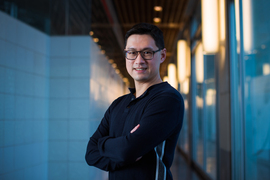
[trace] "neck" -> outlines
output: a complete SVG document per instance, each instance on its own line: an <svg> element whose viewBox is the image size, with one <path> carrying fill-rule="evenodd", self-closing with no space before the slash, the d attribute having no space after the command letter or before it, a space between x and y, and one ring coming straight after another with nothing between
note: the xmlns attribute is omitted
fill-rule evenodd
<svg viewBox="0 0 270 180"><path fill-rule="evenodd" d="M141 82L135 81L135 87L136 91L135 96L136 98L142 95L150 86L161 83L162 82L161 78L156 79L155 81L151 82Z"/></svg>

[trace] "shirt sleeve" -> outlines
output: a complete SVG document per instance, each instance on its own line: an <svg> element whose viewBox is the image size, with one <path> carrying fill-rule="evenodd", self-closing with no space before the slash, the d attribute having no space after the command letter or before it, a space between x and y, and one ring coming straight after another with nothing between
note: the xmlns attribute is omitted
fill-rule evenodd
<svg viewBox="0 0 270 180"><path fill-rule="evenodd" d="M125 136L121 136L116 138L108 136L103 137L98 140L98 148L100 152L101 156L107 157L115 162L124 163L128 164L136 161L136 159L142 156L147 153L159 144L175 133L179 133L182 125L184 109L184 105L182 97L176 96L165 95L155 98L150 101L145 110L143 116L140 121L140 127L136 131Z"/></svg>
<svg viewBox="0 0 270 180"><path fill-rule="evenodd" d="M111 171L116 170L116 169L121 167L122 166L121 163L117 163L111 160L111 159L100 154L100 152L98 148L98 140L103 137L105 137L109 135L109 124L110 110L108 109L105 114L99 126L95 132L90 139L87 146L87 150L85 155L85 159L88 165L97 167L98 168L107 171Z"/></svg>

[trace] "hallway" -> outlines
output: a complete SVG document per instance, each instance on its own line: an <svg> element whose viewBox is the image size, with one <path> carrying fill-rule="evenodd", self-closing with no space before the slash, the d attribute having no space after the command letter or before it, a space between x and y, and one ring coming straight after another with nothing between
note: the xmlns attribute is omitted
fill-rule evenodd
<svg viewBox="0 0 270 180"><path fill-rule="evenodd" d="M270 174L270 53L270 18L268 18L268 9L270 1L262 0L204 0L148 0L127 1L123 0L63 0L59 1L43 0L0 0L0 172L0 179L24 180L104 180L108 178L107 172L88 166L85 161L85 149L90 136L95 132L108 107L116 98L129 93L128 87L134 87L134 81L126 69L126 49L124 39L126 32L137 23L144 22L156 25L163 33L166 52L166 58L160 66L160 73L162 80L170 84L182 94L185 106L184 120L177 144L182 152L176 153L171 169L174 180L199 180L203 179L218 180L270 180ZM153 57L157 49L152 49L149 54ZM138 55L141 48L134 48L134 52ZM148 68L136 69L140 71Z"/></svg>
<svg viewBox="0 0 270 180"><path fill-rule="evenodd" d="M173 177L174 180L203 180L203 179L199 177L197 173L189 166L184 158L180 153L181 152L177 151L176 150L173 163L171 167L171 170Z"/></svg>

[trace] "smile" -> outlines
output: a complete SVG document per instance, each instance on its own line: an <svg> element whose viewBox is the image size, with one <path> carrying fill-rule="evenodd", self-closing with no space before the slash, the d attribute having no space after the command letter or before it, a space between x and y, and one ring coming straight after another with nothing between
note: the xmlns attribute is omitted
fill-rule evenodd
<svg viewBox="0 0 270 180"><path fill-rule="evenodd" d="M148 68L144 68L140 67L142 68L134 68L135 70L140 71L146 70Z"/></svg>

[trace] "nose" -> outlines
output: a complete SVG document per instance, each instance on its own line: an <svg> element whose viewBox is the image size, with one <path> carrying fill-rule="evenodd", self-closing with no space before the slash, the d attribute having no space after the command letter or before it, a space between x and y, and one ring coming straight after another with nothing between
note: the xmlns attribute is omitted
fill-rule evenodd
<svg viewBox="0 0 270 180"><path fill-rule="evenodd" d="M141 53L138 53L138 55L136 59L134 60L135 62L135 64L141 64L145 63L145 61L142 56Z"/></svg>

